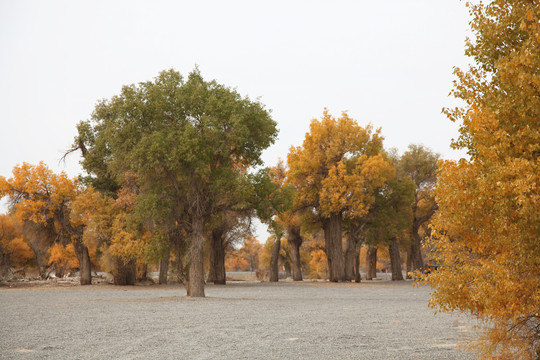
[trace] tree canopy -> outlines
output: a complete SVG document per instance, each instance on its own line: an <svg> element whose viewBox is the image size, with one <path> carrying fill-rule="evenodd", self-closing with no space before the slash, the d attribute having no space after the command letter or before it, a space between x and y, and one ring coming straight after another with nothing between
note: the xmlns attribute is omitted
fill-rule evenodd
<svg viewBox="0 0 540 360"><path fill-rule="evenodd" d="M538 186L540 179L540 89L540 4L536 1L496 1L488 3L469 4L474 39L467 42L466 52L475 61L468 71L456 70L457 79L453 94L464 102L465 106L445 111L451 120L460 123L460 137L452 144L455 148L468 150L470 160L445 161L440 164L436 194L439 212L434 223L435 233L431 245L435 248L438 260L445 266L427 278L434 289L431 304L442 310L460 310L469 312L485 322L486 332L478 346L486 357L501 359L536 359L540 354L540 244L540 199Z"/></svg>
<svg viewBox="0 0 540 360"><path fill-rule="evenodd" d="M131 171L136 173L141 186L141 197L150 196L169 205L172 215L180 209L188 216L176 220L186 223L190 237L190 248L189 293L193 296L204 296L203 247L207 221L220 204L231 204L224 199L235 197L240 192L245 191L245 169L262 164L260 157L262 151L275 140L277 133L276 125L263 105L240 96L237 92L214 81L206 82L196 69L185 79L175 70L161 72L153 81L123 87L120 94L98 104L90 120L79 125L79 135L74 144L82 150L84 155L83 166L99 184L120 183L125 173Z"/></svg>
<svg viewBox="0 0 540 360"><path fill-rule="evenodd" d="M295 186L295 208L311 212L322 224L325 231L326 250L332 282L345 280L344 259L342 245L342 219L344 214L349 217L360 217L365 215L374 201L374 190L384 184L386 180L394 176L394 170L383 154L382 138L379 130L373 131L372 126L361 127L344 112L337 120L325 109L321 120L313 119L302 146L291 147L288 157L289 171L289 182Z"/></svg>

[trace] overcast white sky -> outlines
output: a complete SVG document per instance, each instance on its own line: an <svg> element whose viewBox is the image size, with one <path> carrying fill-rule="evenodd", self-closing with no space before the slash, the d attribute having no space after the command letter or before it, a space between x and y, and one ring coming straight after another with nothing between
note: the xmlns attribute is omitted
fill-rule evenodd
<svg viewBox="0 0 540 360"><path fill-rule="evenodd" d="M386 148L397 147L402 153L410 143L422 143L446 158L457 159L463 154L449 149L450 140L457 135L457 126L441 114L441 109L456 102L447 96L452 87L452 67L465 65L464 41L468 33L468 14L464 3L458 0L328 1L59 1L0 0L0 174L10 178L12 167L23 162L35 164L42 160L55 172L64 171L73 177L81 172L78 155L72 155L65 164L59 163L60 156L72 144L78 121L88 119L98 99L111 97L119 92L122 85L151 80L163 69L173 68L186 75L198 64L204 79L213 79L265 104L280 127L279 140L262 155L267 165L274 165L279 157L285 159L290 145L301 145L312 118L321 116L324 106L337 116L345 110L362 125L369 123L382 128Z"/></svg>

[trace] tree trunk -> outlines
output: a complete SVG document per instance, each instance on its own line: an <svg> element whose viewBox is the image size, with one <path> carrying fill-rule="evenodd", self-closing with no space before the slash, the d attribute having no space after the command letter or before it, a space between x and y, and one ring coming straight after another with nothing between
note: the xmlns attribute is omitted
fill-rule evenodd
<svg viewBox="0 0 540 360"><path fill-rule="evenodd" d="M421 238L419 234L419 230L422 225L429 220L438 209L438 204L434 204L424 216L420 217L416 217L418 200L418 195L419 194L415 193L415 202L413 205L413 214L415 214L413 221L412 234L413 236L411 250L411 259L412 271L419 270L423 268L424 264L421 249Z"/></svg>
<svg viewBox="0 0 540 360"><path fill-rule="evenodd" d="M344 258L345 262L344 273L344 281L351 281L356 278L355 269L355 259L358 258L357 254L357 250L356 250L359 238L352 232L348 236L346 243Z"/></svg>
<svg viewBox="0 0 540 360"><path fill-rule="evenodd" d="M205 297L204 284L205 286L204 275L204 259L203 255L204 249L204 218L199 214L192 214L192 230L190 238L190 258L189 279L188 296L193 297Z"/></svg>
<svg viewBox="0 0 540 360"><path fill-rule="evenodd" d="M399 252L399 248L396 237L394 237L390 240L389 247L389 253L391 265L392 277L392 281L400 280L404 280L402 272L402 267L401 260Z"/></svg>
<svg viewBox="0 0 540 360"><path fill-rule="evenodd" d="M356 283L360 283L361 282L360 263L360 249L357 247L356 251L355 249L354 266L354 278Z"/></svg>
<svg viewBox="0 0 540 360"><path fill-rule="evenodd" d="M329 259L330 281L335 282L343 281L345 276L345 263L342 242L342 217L341 212L337 214L334 214L327 218L323 222L323 226L325 238L325 244L330 247L331 251L326 253Z"/></svg>
<svg viewBox="0 0 540 360"><path fill-rule="evenodd" d="M377 247L374 247L370 246L367 251L366 258L367 271L366 272L366 280L372 280L377 277L376 276L377 253Z"/></svg>
<svg viewBox="0 0 540 360"><path fill-rule="evenodd" d="M208 282L213 282L215 284L226 285L225 259L225 248L223 238L223 231L216 229L212 231L210 251L210 269L209 273Z"/></svg>
<svg viewBox="0 0 540 360"><path fill-rule="evenodd" d="M411 259L412 271L422 269L423 265L423 260L421 250L421 239L418 233L418 228L417 226L413 226L413 236L411 248L410 250L411 254Z"/></svg>
<svg viewBox="0 0 540 360"><path fill-rule="evenodd" d="M160 261L159 274L158 284L167 284L168 280L168 274L170 258L170 251L168 248Z"/></svg>
<svg viewBox="0 0 540 360"><path fill-rule="evenodd" d="M411 279L412 278L410 274L412 271L412 244L407 251L406 270L406 277L407 279Z"/></svg>
<svg viewBox="0 0 540 360"><path fill-rule="evenodd" d="M7 253L6 253L4 249L0 249L0 260L0 280L8 279L7 278L7 277L10 272L11 264L11 260ZM0 246L2 246L1 242Z"/></svg>
<svg viewBox="0 0 540 360"><path fill-rule="evenodd" d="M132 260L125 264L120 258L115 259L115 264L114 268L112 272L114 283L116 285L134 285L136 281L137 273L137 265L135 260Z"/></svg>
<svg viewBox="0 0 540 360"><path fill-rule="evenodd" d="M80 282L81 285L91 285L91 264L90 260L89 253L87 246L82 243L82 240L78 239L79 240L75 241L74 247L78 260L79 264Z"/></svg>
<svg viewBox="0 0 540 360"><path fill-rule="evenodd" d="M292 270L290 262L286 261L288 262L285 262L284 266L286 277L287 278L291 277L292 275Z"/></svg>
<svg viewBox="0 0 540 360"><path fill-rule="evenodd" d="M279 275L278 260L279 260L280 244L281 243L280 239L276 239L273 247L272 252L270 263L270 274L269 281L272 282L278 282Z"/></svg>
<svg viewBox="0 0 540 360"><path fill-rule="evenodd" d="M140 261L136 263L136 270L137 268L136 275L136 279L139 283L148 279L148 265L147 263L143 261Z"/></svg>
<svg viewBox="0 0 540 360"><path fill-rule="evenodd" d="M214 235L214 231L213 229L210 240L209 253L209 265L207 277L206 279L207 283L211 283L215 281L215 254Z"/></svg>
<svg viewBox="0 0 540 360"><path fill-rule="evenodd" d="M300 226L290 226L288 229L288 236L287 240L289 244L289 249L290 249L292 265L293 279L295 281L303 281L302 274L300 254L300 247L303 241L303 240L300 234Z"/></svg>
<svg viewBox="0 0 540 360"><path fill-rule="evenodd" d="M184 272L184 267L182 259L183 254L182 253L183 248L185 244L184 240L179 233L175 233L173 239L175 254L175 270L178 281L183 284L189 293L189 281Z"/></svg>

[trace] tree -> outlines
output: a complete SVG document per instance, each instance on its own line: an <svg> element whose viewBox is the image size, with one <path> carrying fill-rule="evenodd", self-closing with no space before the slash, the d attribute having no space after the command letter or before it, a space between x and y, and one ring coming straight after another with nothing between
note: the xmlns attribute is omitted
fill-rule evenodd
<svg viewBox="0 0 540 360"><path fill-rule="evenodd" d="M67 272L72 271L78 267L78 261L75 252L73 244L69 244L63 247L60 243L55 243L49 250L50 257L49 258L49 265L55 269L55 275L58 277L62 277Z"/></svg>
<svg viewBox="0 0 540 360"><path fill-rule="evenodd" d="M21 267L26 265L35 258L35 254L25 240L23 234L21 226L19 222L15 216L6 214L0 214L0 279L4 278L9 274L9 269L13 266Z"/></svg>
<svg viewBox="0 0 540 360"><path fill-rule="evenodd" d="M311 259L309 263L310 267L310 278L321 279L327 276L327 261L325 252L321 249L316 249L318 250L314 250L310 253Z"/></svg>
<svg viewBox="0 0 540 360"><path fill-rule="evenodd" d="M388 182L376 195L376 199L366 219L367 225L366 230L368 241L371 245L383 244L388 247L392 276L392 280L403 280L399 244L406 243L410 235L410 226L413 220L411 204L413 201L415 190L415 185L409 177L396 177ZM376 253L372 250L369 254L374 257L368 261L376 262Z"/></svg>
<svg viewBox="0 0 540 360"><path fill-rule="evenodd" d="M283 217L288 213L292 206L293 192L292 186L285 184L286 174L286 169L281 159L275 167L262 169L257 173L252 176L251 182L254 187L254 195L255 199L252 201L255 205L255 212L260 220L268 225L269 231L272 234L275 241L272 242L273 246L270 259L270 269L269 282L278 282L278 270L279 255L281 251L281 240L285 233Z"/></svg>
<svg viewBox="0 0 540 360"><path fill-rule="evenodd" d="M412 222L412 241L408 251L407 260L407 274L412 271L417 270L422 268L424 264L422 253L421 237L419 233L421 227L429 221L438 207L433 197L433 188L436 182L437 162L439 158L439 154L434 153L422 145L411 144L406 152L401 157L397 166L399 172L406 176L410 177L416 186L412 208L414 218Z"/></svg>
<svg viewBox="0 0 540 360"><path fill-rule="evenodd" d="M248 262L249 266L249 271L253 272L259 268L259 254L262 249L262 246L258 240L253 236L248 236L245 240L242 246L239 251L240 255Z"/></svg>
<svg viewBox="0 0 540 360"><path fill-rule="evenodd" d="M55 174L42 162L38 165L34 166L25 163L13 169L13 177L9 179L0 176L0 197L9 196L16 215L20 222L27 224L43 234L37 236L49 233L55 236L46 236L50 240L58 241L64 245L72 242L79 262L80 278L81 285L91 284L91 264L88 249L82 240L84 227L83 223L71 219L71 205L81 190L77 181L69 179L65 173Z"/></svg>
<svg viewBox="0 0 540 360"><path fill-rule="evenodd" d="M240 96L237 92L215 82L204 81L198 70L192 71L186 81L176 70L164 71L153 81L123 87L120 95L102 101L97 105L90 121L80 124L75 146L87 152L82 164L90 174L104 182L110 178L119 184L124 173L130 170L136 173L142 189L141 196L162 196L172 209L182 208L185 214L178 221L185 221L189 234L189 277L188 296L204 297L204 269L203 252L208 222L219 203L228 203L222 198L235 195L242 188L243 174L242 169L261 164L260 153L273 142L277 133L276 124L261 104Z"/></svg>
<svg viewBox="0 0 540 360"><path fill-rule="evenodd" d="M302 281L302 269L300 248L303 242L303 238L301 234L301 227L300 218L297 216L293 216L288 219L287 234L287 241L289 246L291 258L293 274L293 281Z"/></svg>
<svg viewBox="0 0 540 360"><path fill-rule="evenodd" d="M227 249L232 247L236 244L241 242L249 232L248 230L249 226L246 220L240 216L240 214L234 211L226 211L219 214L215 214L212 222L210 238L209 257L209 271L207 281L222 285L226 285L226 269L225 265Z"/></svg>
<svg viewBox="0 0 540 360"><path fill-rule="evenodd" d="M344 112L340 118L334 119L325 108L321 120L312 120L309 133L307 133L302 146L291 148L288 155L289 173L289 182L295 186L296 194L294 208L309 211L321 222L325 235L325 247L330 275L330 280L335 282L345 280L345 266L342 242L342 224L343 216L352 217L360 217L366 214L374 199L373 194L375 189L383 185L385 181L393 176L393 169L383 155L382 140L379 129L374 132L371 126L361 127Z"/></svg>
<svg viewBox="0 0 540 360"><path fill-rule="evenodd" d="M378 250L377 246L369 245L366 254L366 269L367 267L366 276L366 280L372 280L377 277L376 273L377 267L377 254Z"/></svg>
<svg viewBox="0 0 540 360"><path fill-rule="evenodd" d="M474 63L467 72L456 69L457 79L453 94L464 102L464 107L446 111L451 121L460 122L460 137L451 144L454 148L467 149L470 159L441 162L435 194L439 209L433 224L434 233L430 245L434 247L436 259L446 266L428 275L427 280L433 288L431 305L443 311L459 310L469 312L485 323L486 329L477 346L485 357L497 359L537 359L540 355L540 214L540 96L540 5L538 1L513 1L468 4L473 19L471 25L475 39L466 43L466 54L472 57Z"/></svg>

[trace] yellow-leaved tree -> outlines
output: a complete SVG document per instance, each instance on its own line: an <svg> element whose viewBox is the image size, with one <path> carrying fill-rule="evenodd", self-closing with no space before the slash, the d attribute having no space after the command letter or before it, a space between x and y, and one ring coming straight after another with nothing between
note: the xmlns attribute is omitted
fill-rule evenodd
<svg viewBox="0 0 540 360"><path fill-rule="evenodd" d="M382 140L379 130L374 131L370 125L362 127L344 111L339 119L335 119L325 108L321 120L313 119L308 132L301 147L291 147L288 157L289 170L288 180L295 188L294 209L308 211L322 224L325 236L325 249L328 261L330 280L334 282L347 280L345 270L345 261L342 242L342 217L360 217L365 215L375 200L375 190L383 185L388 180L394 176L394 170L384 155Z"/></svg>
<svg viewBox="0 0 540 360"><path fill-rule="evenodd" d="M73 202L81 191L80 183L76 180L69 179L65 173L55 174L42 162L35 166L25 163L14 167L12 177L8 179L0 176L0 198L7 196L11 202L11 207L19 221L27 226L31 224L38 236L42 233L50 233L49 238L64 245L72 243L78 259L81 285L91 284L91 264L88 249L82 240L84 228L84 224L72 220L72 207ZM40 256L36 253L40 272L43 272Z"/></svg>
<svg viewBox="0 0 540 360"><path fill-rule="evenodd" d="M538 359L540 355L540 198L539 194L540 166L540 1L496 1L487 3L468 4L473 19L471 23L475 39L467 41L466 52L475 61L468 71L456 70L457 80L453 94L465 103L464 107L446 111L451 120L461 122L459 139L453 142L453 147L467 149L471 160L447 161L440 163L436 188L436 199L440 208L433 225L434 232L431 244L439 261L446 266L428 276L427 280L433 289L431 305L445 311L457 310L468 312L482 321L486 328L476 346L485 358L504 359Z"/></svg>
<svg viewBox="0 0 540 360"><path fill-rule="evenodd" d="M91 187L82 192L73 203L73 220L86 226L83 239L85 244L91 249L100 253L99 262L102 268L113 275L114 283L118 285L133 285L136 280L136 269L137 261L143 259L145 252L145 246L150 235L147 229L142 229L136 221L131 222L135 200L138 192L137 177L132 173L126 173L122 186L118 191L116 200L100 193Z"/></svg>
<svg viewBox="0 0 540 360"><path fill-rule="evenodd" d="M35 256L33 251L24 239L21 225L15 216L7 214L0 214L0 279L4 279L9 274L9 270L12 266L19 267L24 266L30 262Z"/></svg>

